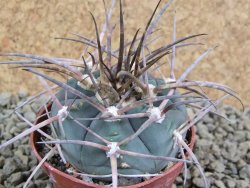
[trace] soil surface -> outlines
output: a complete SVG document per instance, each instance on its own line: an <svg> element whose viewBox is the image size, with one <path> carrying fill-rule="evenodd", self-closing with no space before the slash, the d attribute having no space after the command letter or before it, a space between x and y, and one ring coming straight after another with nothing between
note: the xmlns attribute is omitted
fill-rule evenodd
<svg viewBox="0 0 250 188"><path fill-rule="evenodd" d="M159 33L163 35L160 41L153 44L152 47L162 44L171 42L173 14L173 10L176 10L177 22L177 38L200 33L207 33L209 36L201 37L198 40L207 45L200 47L188 47L177 52L177 58L176 71L178 75L196 58L203 52L210 47L218 46L193 72L189 77L191 79L215 81L228 85L238 92L246 105L250 106L250 84L248 84L250 69L249 55L250 47L250 4L243 0L234 1L230 0L225 1L221 0L204 0L200 1L194 0L176 0L171 6L168 12L163 16L161 21L157 27L162 29ZM101 0L81 0L59 1L55 0L51 1L47 0L42 1L34 0L20 1L22 0L9 0L8 2L4 1L0 1L0 52L18 52L38 54L57 57L62 57L79 58L84 46L70 42L52 39L55 37L71 37L70 32L75 32L94 39L94 26L90 16L89 11L93 12L97 20L99 26L103 23L104 17L104 10ZM144 27L154 8L158 0L143 1L137 0L124 0L124 6L125 24L126 32L125 36L127 40L131 40L136 30ZM16 92L20 90L25 90L32 94L36 93L40 88L39 84L36 79L29 74L20 70L11 69L7 66L1 66L0 73L0 91ZM113 23L117 22L118 18L118 4L116 4L116 10L114 16ZM115 32L113 43L117 46L118 37ZM235 104L239 107L237 101L230 101L229 104ZM107 0L107 5L110 5L111 0ZM160 7L168 1L164 0ZM212 91L213 96L218 94Z"/></svg>

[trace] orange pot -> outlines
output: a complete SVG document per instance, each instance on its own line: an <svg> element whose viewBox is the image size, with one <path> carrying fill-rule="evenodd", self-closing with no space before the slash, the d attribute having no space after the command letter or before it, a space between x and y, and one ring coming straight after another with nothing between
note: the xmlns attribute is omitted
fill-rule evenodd
<svg viewBox="0 0 250 188"><path fill-rule="evenodd" d="M54 188L102 188L105 187L100 185L88 183L86 182L69 175L55 168L51 165L49 163L45 162L43 165L43 167L47 173L50 178L50 180L53 184ZM171 188L176 179L181 172L183 167L183 162L178 162L168 169L161 175L156 177L154 177L141 183L129 186L125 186L122 188ZM40 134L37 132L35 132L31 134L30 138L32 149L36 157L40 162L42 159L38 152L38 145L35 144L39 139ZM186 138L189 142L189 146L192 150L194 145L195 139L195 135L194 128L192 128L188 133ZM40 123L46 119L46 117L43 117L38 119L35 123L36 124ZM37 116L39 116L45 113L45 109L41 109L38 113ZM49 108L52 106L50 105L47 107Z"/></svg>

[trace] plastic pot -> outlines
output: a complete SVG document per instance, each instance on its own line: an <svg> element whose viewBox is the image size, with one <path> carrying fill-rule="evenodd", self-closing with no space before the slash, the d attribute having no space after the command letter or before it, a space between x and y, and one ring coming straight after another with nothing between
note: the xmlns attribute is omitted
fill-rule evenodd
<svg viewBox="0 0 250 188"><path fill-rule="evenodd" d="M42 165L46 172L50 178L50 180L53 184L54 188L102 188L105 187L97 184L88 183L72 176L65 173L55 168L51 165L46 162ZM166 170L162 175L155 177L152 178L141 183L132 185L130 186L124 186L124 188L171 188L176 179L181 172L183 167L183 162L178 162L171 167ZM33 132L30 137L31 145L33 151L36 157L40 162L42 158L38 152L40 146L35 143L39 140L40 134L37 132ZM189 142L189 146L192 150L194 145L195 139L195 135L194 128L193 128L188 131L186 138ZM48 118L44 116L40 117L42 118L38 118L35 124L38 124ZM38 117L45 113L45 109L42 109L38 112L37 117ZM51 105L48 105L48 109L50 109Z"/></svg>

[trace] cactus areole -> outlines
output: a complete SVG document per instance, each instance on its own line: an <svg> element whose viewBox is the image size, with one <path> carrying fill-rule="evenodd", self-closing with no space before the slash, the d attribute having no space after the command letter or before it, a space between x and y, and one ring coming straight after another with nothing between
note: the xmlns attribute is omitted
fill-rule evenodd
<svg viewBox="0 0 250 188"><path fill-rule="evenodd" d="M66 140L77 140L93 142L93 143L106 144L81 127L75 120L78 119L84 125L105 139L113 143L118 143L136 132L149 117L135 118L130 118L111 120L107 120L101 119L102 113L86 102L78 97L69 93L67 99L68 104L74 102L69 112L73 118L68 117L62 121L63 132L58 122L54 123L54 128L59 139ZM179 148L174 146L176 144L173 138L173 131L175 130L183 123L187 120L187 113L184 104L177 107L170 110L158 121L151 123L151 125L135 138L128 143L120 145L119 148L123 150L158 156L176 157ZM62 151L67 161L80 171L91 174L102 175L111 174L110 160L109 159L108 153L97 148L89 147L73 144L62 144ZM134 174L157 173L159 172L167 166L167 161L138 158L134 156L122 155L117 156L118 173L123 174ZM144 104L136 107L124 113L125 114L133 114L143 112L149 112L151 108L153 114L158 112L153 112L160 104L160 102L154 102L152 107L148 104ZM94 100L99 101L94 91L84 89L78 84L76 80L70 80L68 84ZM156 86L164 83L163 80L150 77L149 84ZM61 90L57 95L57 97L64 106L65 104L65 91ZM59 110L58 106L54 103L51 111L53 116L57 114ZM169 90L166 89L156 95L163 96L168 94ZM135 95L132 95L128 102L123 102L128 105L129 101L136 102ZM173 104L177 100L169 100L168 105ZM112 113L112 108L117 104L112 104L112 107L107 107ZM93 120L86 120L86 118L93 118ZM117 109L113 108L113 112Z"/></svg>

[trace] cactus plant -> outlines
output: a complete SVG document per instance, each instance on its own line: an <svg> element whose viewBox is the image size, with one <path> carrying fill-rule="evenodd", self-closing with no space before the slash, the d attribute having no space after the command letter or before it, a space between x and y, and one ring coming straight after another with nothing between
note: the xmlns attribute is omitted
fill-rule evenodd
<svg viewBox="0 0 250 188"><path fill-rule="evenodd" d="M173 42L158 48L146 54L148 45L156 39L152 38L155 27L161 16L167 9L172 1L165 4L158 14L157 10L161 1L157 5L142 32L138 30L131 41L125 43L123 12L122 1L119 2L119 26L120 32L119 47L116 51L111 49L111 40L112 28L110 20L115 0L113 0L111 9L107 10L104 2L106 20L104 29L100 35L94 15L91 14L95 28L96 41L87 38L78 34L74 34L76 38L59 38L66 40L83 43L87 46L81 60L38 56L38 55L15 53L1 53L0 56L14 56L27 58L29 60L2 61L1 64L15 64L27 71L37 75L45 89L44 93L49 93L53 102L51 112L47 112L48 119L28 129L19 135L1 145L0 149L35 131L39 131L47 139L39 144L55 144L54 149L56 149L64 162L68 162L78 171L95 178L112 177L113 187L117 187L117 179L119 175L142 177L148 175L158 174L172 162L181 161L187 163L194 163L202 171L197 160L190 150L185 142L186 131L209 112L221 116L214 111L221 101L231 95L240 100L236 93L226 86L212 82L187 80L187 77L192 70L213 48L209 49L193 62L180 77L176 78L174 73L175 53L178 48L201 44L189 41L193 38L205 35L201 34L176 39L175 29L176 24L174 19ZM160 77L153 75L153 70L161 73L162 59L167 56L171 57L169 75L165 74ZM227 93L217 100L210 99L202 89L204 87L217 89ZM43 69L55 72L71 78L66 82L62 82L37 70ZM188 117L187 108L197 109L197 113L193 117ZM45 80L49 81L61 88L55 93ZM49 135L40 128L50 125L53 135ZM191 154L191 160L185 159L184 149ZM94 51L86 53L91 46ZM106 43L102 42L104 34L106 38ZM177 157L180 152L182 158ZM16 111L19 117L23 117Z"/></svg>

